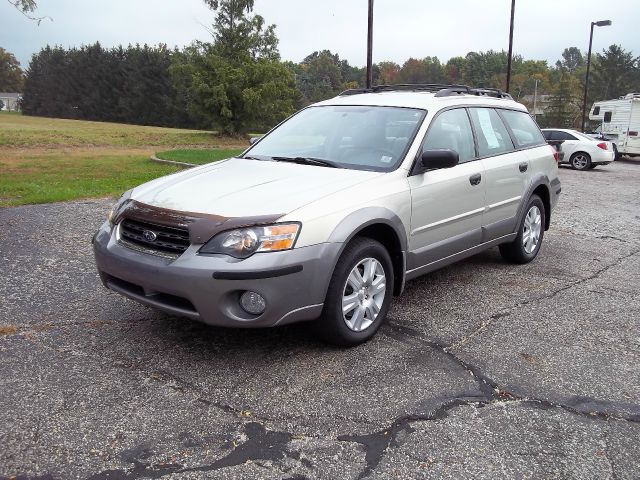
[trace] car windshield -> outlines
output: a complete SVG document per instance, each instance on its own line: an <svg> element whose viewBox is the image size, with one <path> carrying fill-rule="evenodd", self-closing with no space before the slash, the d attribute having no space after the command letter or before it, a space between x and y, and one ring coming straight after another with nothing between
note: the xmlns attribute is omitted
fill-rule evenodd
<svg viewBox="0 0 640 480"><path fill-rule="evenodd" d="M426 113L425 110L395 107L371 106L318 106L304 109L286 121L267 135L245 153L244 157L321 165L323 160L328 165L344 168L377 171L391 171L400 164Z"/></svg>

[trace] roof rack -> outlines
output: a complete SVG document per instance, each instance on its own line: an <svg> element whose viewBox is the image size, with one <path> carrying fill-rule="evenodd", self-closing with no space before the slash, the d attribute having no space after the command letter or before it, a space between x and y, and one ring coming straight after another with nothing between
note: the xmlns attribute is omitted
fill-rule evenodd
<svg viewBox="0 0 640 480"><path fill-rule="evenodd" d="M512 99L511 95L498 89L492 88L472 88L466 85L432 84L396 84L394 85L382 85L366 88L349 89L342 92L339 96L346 96L367 93L376 93L388 91L418 91L435 92L435 97L442 97L458 95L465 95L488 96L497 98Z"/></svg>

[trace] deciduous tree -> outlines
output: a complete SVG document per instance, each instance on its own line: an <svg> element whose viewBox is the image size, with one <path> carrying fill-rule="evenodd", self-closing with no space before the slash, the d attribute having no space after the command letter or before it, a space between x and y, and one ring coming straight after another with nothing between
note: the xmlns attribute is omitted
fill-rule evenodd
<svg viewBox="0 0 640 480"><path fill-rule="evenodd" d="M1 47L0 48L0 91L9 92L20 92L22 91L24 79L22 70L20 67L20 63L16 60L15 56Z"/></svg>

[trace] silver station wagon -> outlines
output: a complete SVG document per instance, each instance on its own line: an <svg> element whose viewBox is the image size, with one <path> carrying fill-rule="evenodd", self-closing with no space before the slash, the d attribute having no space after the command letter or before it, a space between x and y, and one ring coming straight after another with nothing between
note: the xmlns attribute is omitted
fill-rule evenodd
<svg viewBox="0 0 640 480"><path fill-rule="evenodd" d="M280 124L238 156L157 179L130 190L119 199L93 239L96 264L105 287L151 307L214 325L233 327L268 327L309 320L320 337L336 345L354 345L370 339L384 320L393 296L401 294L407 281L496 245L507 262L528 263L537 256L561 189L558 177L557 156L524 106L498 90L441 85L397 85L345 91L338 97L306 107Z"/></svg>

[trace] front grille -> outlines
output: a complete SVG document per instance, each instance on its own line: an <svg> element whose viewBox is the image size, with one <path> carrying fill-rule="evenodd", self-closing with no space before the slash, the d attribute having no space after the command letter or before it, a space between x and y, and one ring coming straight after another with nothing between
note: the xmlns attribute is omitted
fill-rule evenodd
<svg viewBox="0 0 640 480"><path fill-rule="evenodd" d="M171 227L134 220L128 218L123 220L120 226L120 236L123 241L145 248L144 249L171 254L177 256L186 251L190 244L188 230L185 228Z"/></svg>

